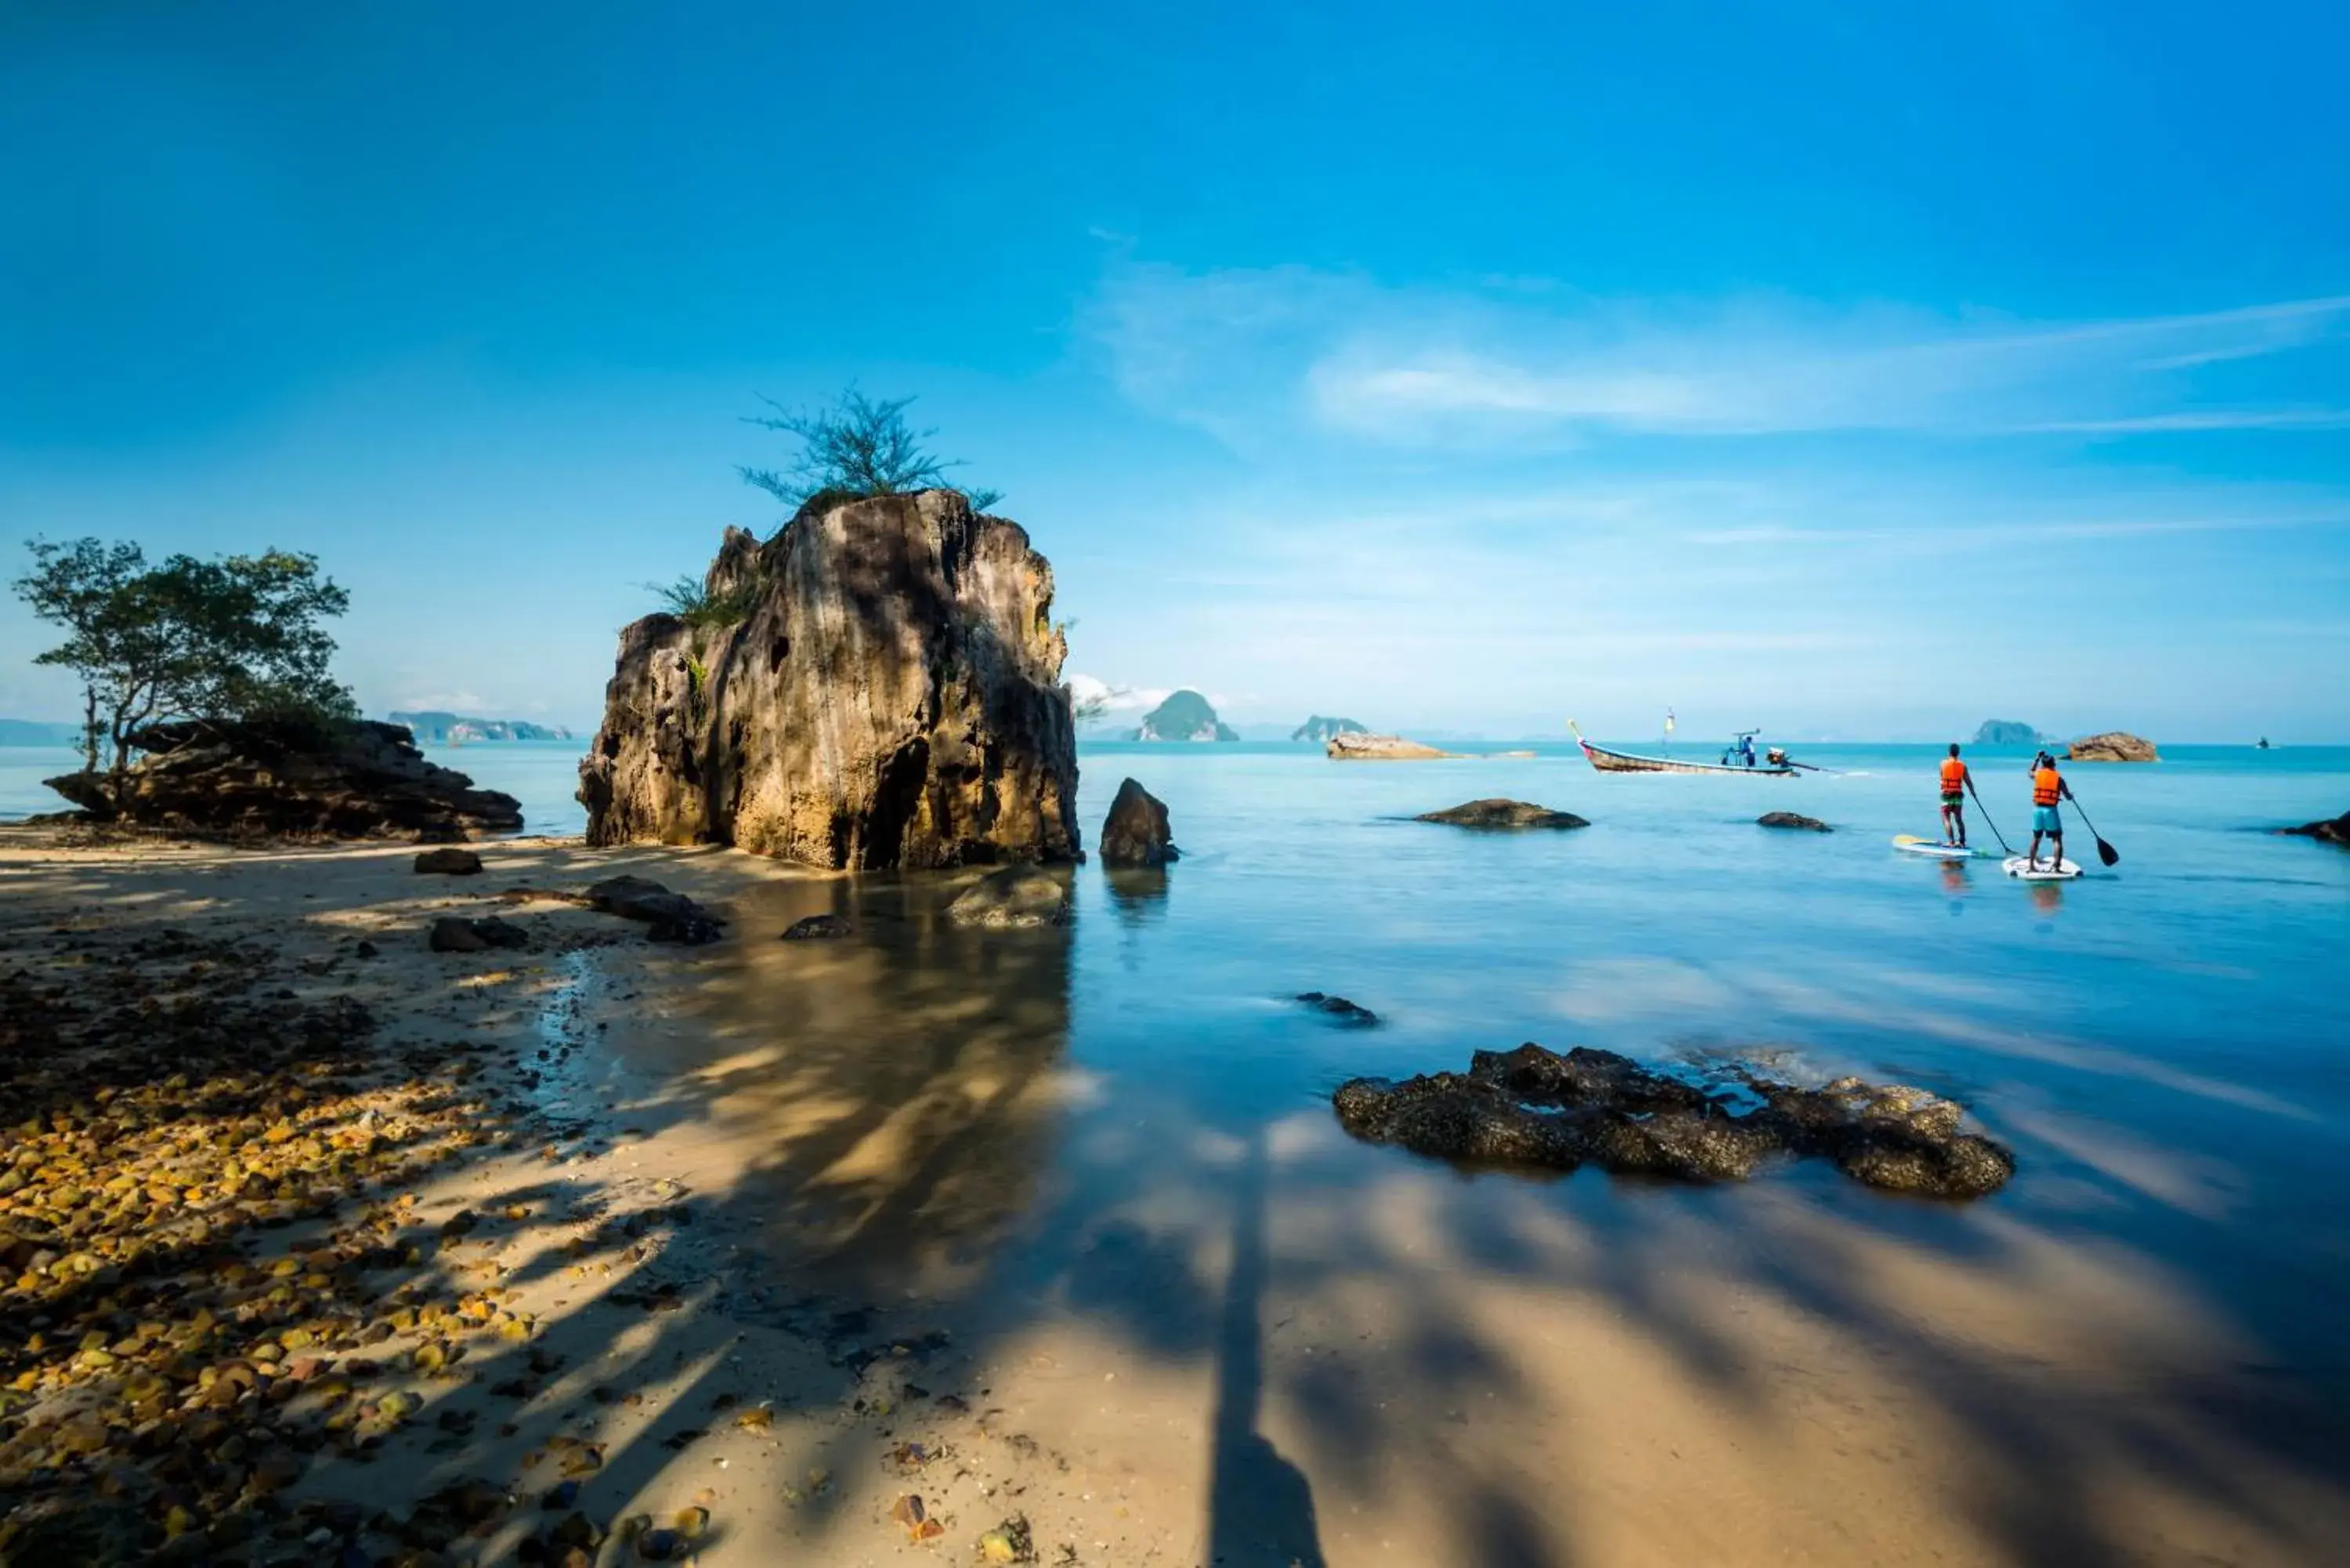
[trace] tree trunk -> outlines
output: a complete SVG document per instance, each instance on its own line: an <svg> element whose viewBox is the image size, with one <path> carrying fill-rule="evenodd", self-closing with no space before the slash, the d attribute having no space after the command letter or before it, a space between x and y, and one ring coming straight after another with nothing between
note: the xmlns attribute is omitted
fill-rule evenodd
<svg viewBox="0 0 2350 1568"><path fill-rule="evenodd" d="M99 728L97 716L98 696L94 687L85 686L85 720L81 730L86 773L94 774L98 772Z"/></svg>

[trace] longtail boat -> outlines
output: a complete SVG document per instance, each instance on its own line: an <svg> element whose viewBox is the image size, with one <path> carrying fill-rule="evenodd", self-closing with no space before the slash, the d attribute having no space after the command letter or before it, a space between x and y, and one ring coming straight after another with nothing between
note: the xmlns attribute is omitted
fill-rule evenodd
<svg viewBox="0 0 2350 1568"><path fill-rule="evenodd" d="M1795 764L1762 763L1752 767L1692 762L1633 754L1598 746L1585 739L1571 720L1570 728L1580 749L1595 769L1603 772L1653 773L1786 776L1797 772Z"/></svg>

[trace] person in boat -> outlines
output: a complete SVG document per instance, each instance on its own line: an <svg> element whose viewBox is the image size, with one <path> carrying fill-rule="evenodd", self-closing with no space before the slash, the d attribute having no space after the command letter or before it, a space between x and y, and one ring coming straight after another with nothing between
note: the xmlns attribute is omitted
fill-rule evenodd
<svg viewBox="0 0 2350 1568"><path fill-rule="evenodd" d="M1752 733L1741 735L1739 742L1739 751L1742 765L1748 768L1753 768L1756 761L1753 737Z"/></svg>
<svg viewBox="0 0 2350 1568"><path fill-rule="evenodd" d="M2052 867L2061 867L2063 864L2063 830L2059 802L2070 796L2069 785L2062 779L2052 754L2044 750L2036 756L2033 769L2033 835L2027 858L2027 869L2039 869L2039 849L2043 835L2052 840L2053 852Z"/></svg>
<svg viewBox="0 0 2350 1568"><path fill-rule="evenodd" d="M1949 755L1939 763L1940 815L1944 843L1948 846L1963 848L1967 846L1966 828L1963 816L1965 791L1970 781L1969 770L1960 757L1960 746L1953 742L1949 748Z"/></svg>

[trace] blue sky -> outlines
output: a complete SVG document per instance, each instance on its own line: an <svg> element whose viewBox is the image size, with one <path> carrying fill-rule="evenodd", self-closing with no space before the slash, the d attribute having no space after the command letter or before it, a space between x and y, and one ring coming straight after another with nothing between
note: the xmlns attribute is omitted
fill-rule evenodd
<svg viewBox="0 0 2350 1568"><path fill-rule="evenodd" d="M0 538L99 533L167 549L309 548L355 592L343 666L370 711L421 704L592 722L619 624L650 607L642 583L703 566L724 526L781 521L732 468L789 455L738 416L837 389L903 395L1055 561L1078 677L1142 694L1196 685L1242 722L1340 712L1404 730L1648 734L1670 705L1688 732L1937 739L1992 715L2179 739L2350 740L2350 107L2338 83L2350 30L2340 6L1725 5L1437 6L117 5L16 4L0 16ZM0 713L66 716L70 692L26 663L43 634L13 601L0 610Z"/></svg>

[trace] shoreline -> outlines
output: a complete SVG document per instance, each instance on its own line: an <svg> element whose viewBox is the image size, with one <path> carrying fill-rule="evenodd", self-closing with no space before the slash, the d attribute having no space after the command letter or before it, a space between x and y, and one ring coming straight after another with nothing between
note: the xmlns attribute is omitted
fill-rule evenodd
<svg viewBox="0 0 2350 1568"><path fill-rule="evenodd" d="M414 876L411 847L60 849L0 831L0 971L82 981L165 931L255 953L222 994L317 1011L347 995L370 1015L373 1071L330 1114L390 1116L390 1094L462 1093L434 1137L476 1139L448 1167L343 1202L333 1220L235 1220L228 1235L256 1271L348 1224L399 1259L326 1267L309 1342L265 1360L319 1359L283 1404L235 1314L203 1364L245 1363L256 1381L217 1412L308 1435L300 1474L277 1496L301 1550L309 1532L418 1509L441 1563L505 1563L578 1512L591 1532L707 1510L692 1546L708 1564L986 1561L986 1536L1017 1516L1044 1563L1897 1561L2134 1560L2314 1561L2350 1518L2319 1463L2339 1439L2294 1417L2232 1366L2250 1351L2188 1289L2129 1254L2024 1226L1995 1204L1970 1215L1810 1185L1792 1174L1716 1190L1479 1180L1345 1139L1322 1105L1216 1118L1066 1052L1073 991L1066 938L971 938L935 919L957 876L852 878L713 849L588 851L567 839L484 841L479 877ZM513 883L566 888L621 872L648 876L735 918L712 948L653 947L638 926L561 903L502 903ZM525 951L433 955L422 933L442 913L503 914L534 933ZM400 1285L410 1308L488 1306L478 1326L370 1334ZM837 944L776 941L791 917L847 911L860 935ZM381 1440L348 1456L330 1421L369 1407ZM125 986L210 961L192 950L122 967ZM101 1366L33 1390L59 1412L103 1381ZM11 1348L32 1301L7 1298ZM608 1542L589 1562L639 1560Z"/></svg>

